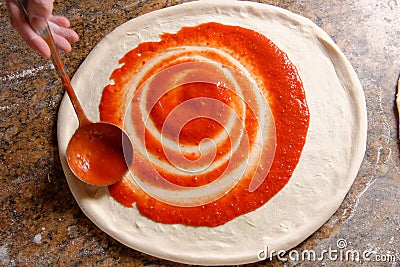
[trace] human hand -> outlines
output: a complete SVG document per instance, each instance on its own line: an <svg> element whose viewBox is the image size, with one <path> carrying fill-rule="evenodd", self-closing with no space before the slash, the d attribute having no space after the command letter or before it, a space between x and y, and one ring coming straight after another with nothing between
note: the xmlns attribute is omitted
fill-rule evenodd
<svg viewBox="0 0 400 267"><path fill-rule="evenodd" d="M79 38L75 30L69 29L70 23L68 19L62 16L52 16L53 6L53 0L29 0L25 2L29 20L32 25L40 29L44 27L46 21L47 21L52 32L57 48L66 52L70 52L72 48L71 47L70 42L76 42ZM6 0L11 24L17 31L29 46L40 53L42 55L47 58L51 57L51 52L49 47L45 41L40 37L30 25L14 0Z"/></svg>

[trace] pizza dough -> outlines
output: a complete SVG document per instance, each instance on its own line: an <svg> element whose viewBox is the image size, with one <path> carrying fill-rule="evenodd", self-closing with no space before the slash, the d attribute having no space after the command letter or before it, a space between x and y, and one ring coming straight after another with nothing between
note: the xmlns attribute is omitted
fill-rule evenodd
<svg viewBox="0 0 400 267"><path fill-rule="evenodd" d="M367 125L365 98L359 81L351 65L329 36L309 20L279 8L259 3L228 1L200 1L180 5L156 11L129 21L117 28L100 42L82 64L73 77L72 83L89 118L95 121L99 119L98 106L104 86L110 83L109 78L113 70L119 67L118 61L127 52L142 42L159 41L159 35L165 32L175 33L184 26L194 26L208 21L249 28L263 34L285 52L298 70L304 85L310 112L310 124L306 143L299 163L287 185L265 205L253 212L241 216L221 226L215 227L190 227L182 225L168 225L154 222L139 214L135 208L125 208L109 196L107 188L90 187L76 179L68 168L65 158L66 147L78 123L69 99L65 96L60 108L58 122L58 137L60 156L70 189L83 212L100 228L109 235L130 247L148 254L178 262L207 265L240 264L259 261L259 252L267 247L269 251L288 250L299 244L326 222L339 207L355 178L365 153Z"/></svg>

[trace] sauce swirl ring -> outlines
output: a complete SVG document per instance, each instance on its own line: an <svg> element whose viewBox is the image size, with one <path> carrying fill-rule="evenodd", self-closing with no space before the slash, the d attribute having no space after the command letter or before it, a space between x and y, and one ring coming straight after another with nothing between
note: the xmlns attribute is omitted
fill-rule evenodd
<svg viewBox="0 0 400 267"><path fill-rule="evenodd" d="M175 65L175 61L168 61L171 65L150 78L135 93L125 118L125 125L136 149L136 161L131 168L132 179L145 192L155 198L168 204L183 207L198 206L210 203L226 195L240 180L247 179L252 181L248 190L255 191L267 175L273 160L275 149L275 130L273 118L265 98L255 84L246 79L243 74L232 68L222 65L206 62L195 62L193 58L185 57L188 62Z"/></svg>

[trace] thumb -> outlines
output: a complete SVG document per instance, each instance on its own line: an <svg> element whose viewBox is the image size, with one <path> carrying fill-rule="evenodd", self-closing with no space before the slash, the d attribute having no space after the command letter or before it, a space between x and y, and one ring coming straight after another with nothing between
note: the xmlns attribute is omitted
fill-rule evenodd
<svg viewBox="0 0 400 267"><path fill-rule="evenodd" d="M31 0L27 2L27 6L26 6L30 22L34 28L38 29L42 29L45 27L47 20L51 17L53 9L53 1L55 0Z"/></svg>

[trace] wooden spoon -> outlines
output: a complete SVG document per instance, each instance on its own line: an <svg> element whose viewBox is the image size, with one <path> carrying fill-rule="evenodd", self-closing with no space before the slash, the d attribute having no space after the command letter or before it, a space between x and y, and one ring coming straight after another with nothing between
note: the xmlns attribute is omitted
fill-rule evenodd
<svg viewBox="0 0 400 267"><path fill-rule="evenodd" d="M119 182L129 170L129 166L133 158L133 151L132 144L127 134L118 126L108 123L101 122L95 123L91 122L87 117L84 112L73 89L69 78L65 71L64 66L57 51L49 26L46 21L45 27L41 29L32 28L44 39L49 46L51 51L51 58L56 70L71 101L79 121L79 126L69 142L66 153L67 157L67 163L74 174L82 181L92 185L105 186ZM26 9L20 0L16 1L28 22L29 22Z"/></svg>

